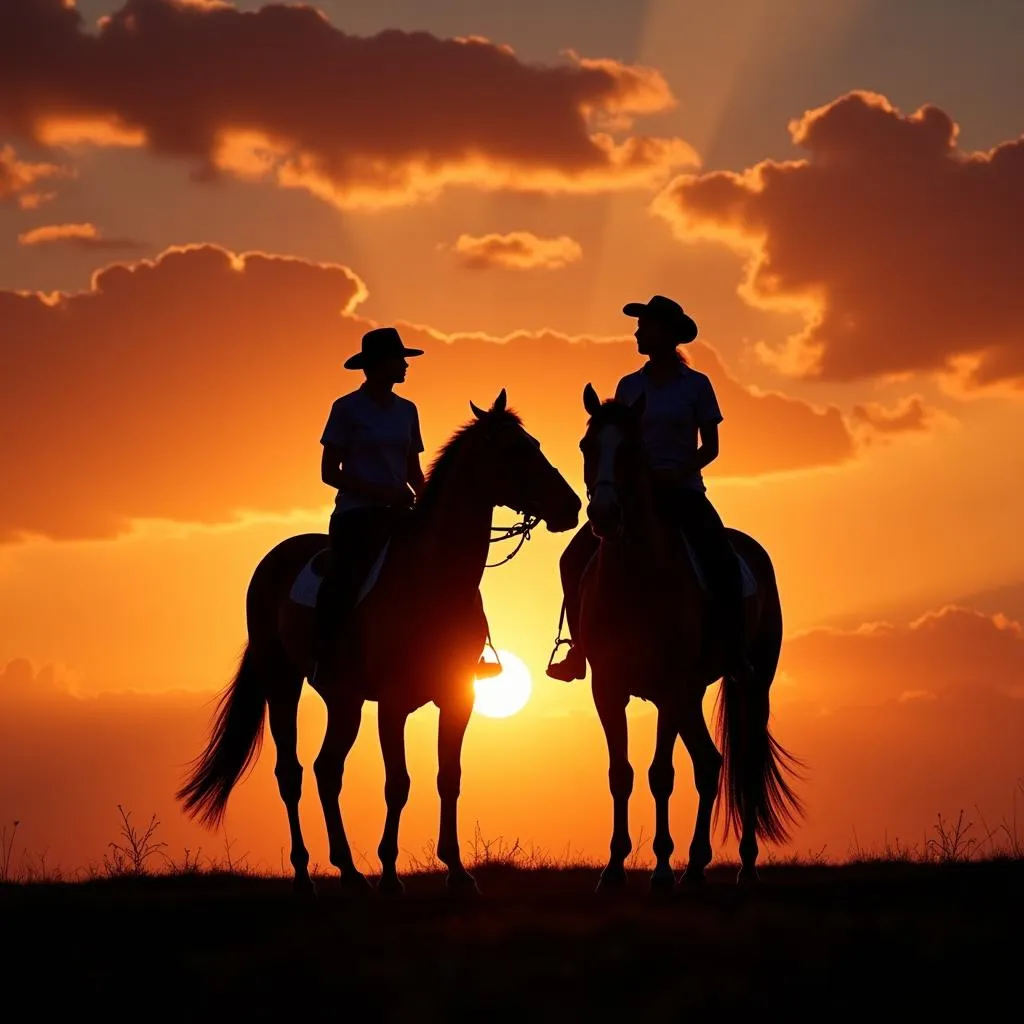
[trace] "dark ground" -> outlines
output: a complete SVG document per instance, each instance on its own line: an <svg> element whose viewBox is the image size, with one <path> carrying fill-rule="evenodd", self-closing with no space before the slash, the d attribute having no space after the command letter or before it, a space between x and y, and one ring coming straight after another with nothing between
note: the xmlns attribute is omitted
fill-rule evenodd
<svg viewBox="0 0 1024 1024"><path fill-rule="evenodd" d="M570 1021L603 1019L732 1020L754 1012L766 1020L871 1018L889 1020L898 1014L1017 1018L1021 1008L1020 968L1024 965L1024 861L996 861L956 865L884 864L838 867L765 867L757 890L736 887L733 867L710 873L707 886L654 901L646 891L647 874L633 875L626 895L612 899L594 895L593 869L552 870L480 869L476 873L485 897L468 903L448 900L440 875L409 877L404 900L344 900L331 879L323 880L315 903L297 904L285 880L209 875L0 886L0 923L5 951L0 959L5 1008L25 1007L9 1020L47 1019L60 1008L82 1017L95 1008L108 1020L390 1020Z"/></svg>

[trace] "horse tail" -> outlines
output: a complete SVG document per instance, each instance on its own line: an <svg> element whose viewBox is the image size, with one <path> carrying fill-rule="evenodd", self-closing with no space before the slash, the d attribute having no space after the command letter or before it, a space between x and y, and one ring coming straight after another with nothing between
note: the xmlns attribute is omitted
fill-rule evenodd
<svg viewBox="0 0 1024 1024"><path fill-rule="evenodd" d="M186 782L176 794L189 816L200 821L205 827L216 828L222 822L230 793L242 776L255 762L262 746L268 690L268 671L250 640L242 654L237 672L233 680L220 695L214 722L205 751L194 762Z"/></svg>
<svg viewBox="0 0 1024 1024"><path fill-rule="evenodd" d="M724 759L720 785L720 801L716 802L715 819L724 810L725 837L732 832L741 837L744 822L752 813L756 837L782 844L789 839L789 829L803 814L802 804L793 787L804 764L777 741L769 728L769 691L777 669L781 649L783 629L781 603L773 569L769 558L757 543L757 576L766 593L756 633L748 653L753 673L752 685L746 686L729 676L723 677L715 711L717 742Z"/></svg>

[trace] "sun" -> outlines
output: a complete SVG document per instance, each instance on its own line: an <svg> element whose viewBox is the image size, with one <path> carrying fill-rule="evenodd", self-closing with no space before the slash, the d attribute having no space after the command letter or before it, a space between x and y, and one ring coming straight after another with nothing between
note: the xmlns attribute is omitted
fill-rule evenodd
<svg viewBox="0 0 1024 1024"><path fill-rule="evenodd" d="M505 650L499 650L498 654L502 669L501 673L491 678L474 680L475 698L474 709L487 717L501 718L510 716L520 711L527 703L531 695L532 685L530 670L520 658ZM487 649L484 656L486 661L495 662L494 653Z"/></svg>

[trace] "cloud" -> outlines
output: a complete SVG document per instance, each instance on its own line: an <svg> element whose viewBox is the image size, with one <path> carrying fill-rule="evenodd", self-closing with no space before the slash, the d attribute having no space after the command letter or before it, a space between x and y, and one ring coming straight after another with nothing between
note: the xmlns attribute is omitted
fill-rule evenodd
<svg viewBox="0 0 1024 1024"><path fill-rule="evenodd" d="M59 696L71 696L71 690L68 684L58 673L56 666L49 664L43 666L37 671L28 659L18 658L10 661L0 672L0 704L9 702L16 703L44 701Z"/></svg>
<svg viewBox="0 0 1024 1024"><path fill-rule="evenodd" d="M880 433L887 434L927 430L937 411L927 404L920 395L912 395L900 400L895 406L889 407L873 402L855 405L851 411L851 416L854 421L865 425Z"/></svg>
<svg viewBox="0 0 1024 1024"><path fill-rule="evenodd" d="M89 251L109 251L147 249L147 243L129 238L105 238L96 226L89 223L68 223L41 226L19 234L18 241L20 245L29 247L44 245L62 245Z"/></svg>
<svg viewBox="0 0 1024 1024"><path fill-rule="evenodd" d="M54 164L25 162L18 159L12 146L6 145L0 148L0 205L9 202L16 202L22 209L34 209L52 197L52 193L38 191L37 184L49 179L69 176L67 170Z"/></svg>
<svg viewBox="0 0 1024 1024"><path fill-rule="evenodd" d="M941 422L948 422L950 417L924 400L922 396L916 394L904 397L891 406L876 402L869 402L853 405L849 419L853 429L865 444L906 434L925 434Z"/></svg>
<svg viewBox="0 0 1024 1024"><path fill-rule="evenodd" d="M195 160L197 177L232 176L304 189L340 207L375 207L419 201L455 185L494 189L588 192L663 184L672 169L698 163L693 150L681 140L614 134L629 129L635 116L663 111L675 103L664 77L653 69L571 55L559 66L522 63L510 49L479 38L439 39L427 33L389 30L372 37L353 37L333 27L322 13L306 5L272 5L244 12L226 4L197 4L174 0L128 0L89 34L78 11L59 0L6 0L0 12L0 128L42 143L146 146L152 152Z"/></svg>
<svg viewBox="0 0 1024 1024"><path fill-rule="evenodd" d="M1024 292L1020 287L1020 268L1024 261L1024 136L984 152L965 152L957 146L958 127L946 112L929 105L906 117L881 95L855 91L790 123L792 141L809 153L804 159L781 162L766 160L740 173L726 171L677 178L656 201L655 208L672 222L681 238L723 241L751 255L741 293L751 303L770 308L802 310L808 325L780 350L761 348L761 355L788 373L809 378L843 381L917 373L941 374L966 391L997 385L1019 387L1024 381Z"/></svg>
<svg viewBox="0 0 1024 1024"><path fill-rule="evenodd" d="M827 841L829 854L842 855L856 847L878 851L896 841L921 848L936 835L937 814L953 822L961 810L973 825L967 836L983 842L986 832L1012 816L1014 787L1024 778L1024 753L1019 740L1024 731L1024 629L1001 614L986 615L969 608L947 606L905 624L871 623L852 630L818 629L789 638L784 644L779 677L771 690L776 737L810 765L808 779L801 791L807 795L809 817L797 840L815 847Z"/></svg>
<svg viewBox="0 0 1024 1024"><path fill-rule="evenodd" d="M0 508L0 540L14 541L24 532L64 539L113 536L129 528L133 518L222 523L253 510L278 512L322 506L332 497L319 480L319 436L332 400L361 379L340 366L374 322L356 315L368 292L357 274L345 267L259 253L236 254L206 245L171 248L155 259L113 264L95 273L89 290L75 294L0 293L0 336L10 340L0 354L0 429L10 441L0 452L5 499ZM426 327L402 324L403 337L428 353L415 363L408 388L421 409L428 449L436 448L468 416L469 401L490 402L503 386L567 477L581 470L577 444L586 423L581 394L587 380L609 395L618 377L636 367L633 344L526 331L501 339L480 335L446 335ZM691 345L696 364L713 375L729 432L718 473L749 475L840 463L853 456L853 441L837 408L816 408L790 397L747 389L728 373L709 346Z"/></svg>
<svg viewBox="0 0 1024 1024"><path fill-rule="evenodd" d="M471 269L500 268L518 270L543 269L550 270L561 269L582 259L582 248L578 242L567 236L552 238L540 238L529 231L516 231L506 234L490 233L483 236L459 235L454 248L463 265Z"/></svg>
<svg viewBox="0 0 1024 1024"><path fill-rule="evenodd" d="M988 614L954 605L928 612L904 626L885 622L867 623L851 630L826 628L807 631L786 641L780 667L794 682L793 695L826 708L883 703L927 696L947 700L993 694L1024 697L1024 627L1000 613ZM827 688L821 683L823 666L828 666Z"/></svg>

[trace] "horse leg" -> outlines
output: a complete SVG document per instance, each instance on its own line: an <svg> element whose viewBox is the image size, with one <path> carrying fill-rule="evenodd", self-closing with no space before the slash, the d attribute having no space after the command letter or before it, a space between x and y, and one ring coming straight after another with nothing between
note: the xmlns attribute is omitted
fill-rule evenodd
<svg viewBox="0 0 1024 1024"><path fill-rule="evenodd" d="M457 808L461 785L461 753L463 741L473 706L472 694L467 698L447 702L440 707L438 741L438 766L437 786L440 799L440 820L437 856L448 868L447 885L450 889L478 892L475 880L462 864L457 824Z"/></svg>
<svg viewBox="0 0 1024 1024"><path fill-rule="evenodd" d="M680 734L693 762L695 783L698 794L698 806L694 831L690 847L687 867L681 880L688 883L704 882L704 869L712 860L711 832L712 814L717 793L722 763L722 758L710 734L704 716L699 691L683 705L680 721Z"/></svg>
<svg viewBox="0 0 1024 1024"><path fill-rule="evenodd" d="M609 756L609 784L613 802L613 832L610 845L610 859L600 878L598 890L622 887L626 883L625 860L632 849L628 825L628 802L633 789L634 773L628 759L628 738L625 708L629 697L608 694L599 685L594 672L593 693L596 707L606 738Z"/></svg>
<svg viewBox="0 0 1024 1024"><path fill-rule="evenodd" d="M656 866L651 878L651 889L660 891L671 890L675 881L670 859L674 849L669 822L669 802L674 786L673 752L679 728L678 711L673 705L658 708L656 748L648 774L650 790L655 800L656 814L656 826L653 848L656 858Z"/></svg>
<svg viewBox="0 0 1024 1024"><path fill-rule="evenodd" d="M315 888L308 872L309 855L302 837L299 813L303 769L297 757L297 712L302 683L302 677L290 679L277 693L271 693L268 699L269 722L277 753L275 771L280 795L285 805L289 823L291 844L290 859L294 872L294 886L296 893L314 895Z"/></svg>
<svg viewBox="0 0 1024 1024"><path fill-rule="evenodd" d="M314 769L328 834L330 862L339 869L343 888L359 891L369 890L369 884L363 875L356 869L343 825L339 803L345 759L356 739L360 725L362 700L348 696L338 698L332 694L327 700L327 726L321 749L314 763Z"/></svg>
<svg viewBox="0 0 1024 1024"><path fill-rule="evenodd" d="M401 894L404 888L398 877L396 867L400 818L409 796L410 780L407 769L404 733L407 719L407 712L381 701L378 716L378 729L386 776L385 785L386 819L378 853L382 867L379 891L389 894Z"/></svg>

